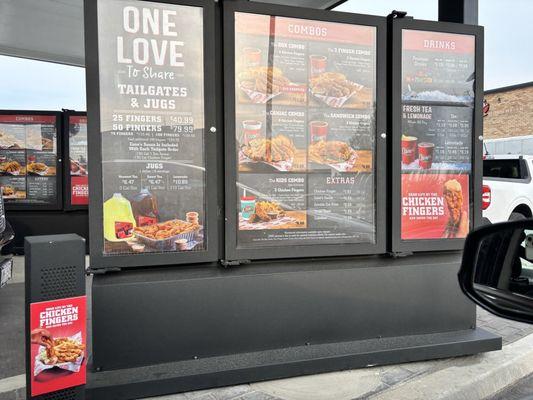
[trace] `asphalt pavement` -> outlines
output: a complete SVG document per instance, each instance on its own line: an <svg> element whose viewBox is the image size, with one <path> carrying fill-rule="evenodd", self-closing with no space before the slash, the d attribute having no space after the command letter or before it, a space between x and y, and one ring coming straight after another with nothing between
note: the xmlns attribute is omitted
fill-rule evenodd
<svg viewBox="0 0 533 400"><path fill-rule="evenodd" d="M9 284L0 290L0 352L1 356L0 369L0 379L11 377L24 373L24 323L24 289L23 276L20 272L23 265L18 264L13 279Z"/></svg>

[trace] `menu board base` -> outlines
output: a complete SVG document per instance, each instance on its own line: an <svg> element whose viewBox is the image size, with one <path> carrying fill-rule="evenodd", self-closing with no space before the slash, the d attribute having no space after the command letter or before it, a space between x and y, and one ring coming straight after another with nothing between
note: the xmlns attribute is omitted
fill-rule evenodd
<svg viewBox="0 0 533 400"><path fill-rule="evenodd" d="M190 369L190 361L176 362L137 368L135 373L123 370L89 373L90 382L86 390L88 400L123 400L136 398L141 390L144 396L154 396L243 384L251 382L263 381L367 367L371 364L375 366L463 356L501 349L501 338L480 328L470 330L426 335L373 339L362 341L335 343L286 349L240 354L196 360L194 370ZM269 368L256 364L256 359L261 359ZM230 364L234 366L231 371L225 370L223 366ZM138 385L142 379L142 388Z"/></svg>
<svg viewBox="0 0 533 400"><path fill-rule="evenodd" d="M102 370L89 376L89 393L92 399L131 398L183 391L298 375L304 371L308 374L425 359L456 356L499 349L502 339L470 326L475 323L475 306L462 296L455 280L460 252L422 255L396 260L383 257L353 257L331 260L308 260L254 263L243 268L228 268L221 277L218 269L187 267L161 271L132 271L127 274L96 275L93 284L93 366ZM132 307L131 299L140 296L150 301ZM115 333L128 331L128 341ZM131 346L138 346L142 351L130 352ZM390 308L390 299L401 299ZM139 328L139 321L150 321ZM430 296L431 302L419 301ZM160 334L172 331L172 335Z"/></svg>

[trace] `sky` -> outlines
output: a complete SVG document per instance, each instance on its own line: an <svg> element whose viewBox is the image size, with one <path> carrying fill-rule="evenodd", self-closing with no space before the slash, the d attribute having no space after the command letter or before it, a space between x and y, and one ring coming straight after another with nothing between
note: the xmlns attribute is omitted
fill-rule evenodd
<svg viewBox="0 0 533 400"><path fill-rule="evenodd" d="M526 82L533 81L533 31L531 19L533 12L533 0L479 0L479 24L485 26L485 89L489 89ZM16 58L0 56L0 109L59 110L65 108L86 111L85 92L85 72L83 68ZM412 16L418 19L438 20L438 0L349 0L337 9L342 11L386 16L393 9L406 11Z"/></svg>
<svg viewBox="0 0 533 400"><path fill-rule="evenodd" d="M60 110L64 108L80 111L86 111L85 90L85 68L76 67L12 57L0 56L0 109L37 110Z"/></svg>
<svg viewBox="0 0 533 400"><path fill-rule="evenodd" d="M533 13L533 0L479 0L479 24L485 27L485 71L484 82L485 89L490 89L533 81L533 25L530 17ZM349 0L336 9L340 11L386 16L394 9L408 12L409 15L417 19L438 20L438 0Z"/></svg>

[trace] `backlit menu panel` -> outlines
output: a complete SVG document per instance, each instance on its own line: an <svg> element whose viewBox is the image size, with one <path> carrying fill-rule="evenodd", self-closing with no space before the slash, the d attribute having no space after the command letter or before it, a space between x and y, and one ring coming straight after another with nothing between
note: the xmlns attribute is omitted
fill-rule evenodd
<svg viewBox="0 0 533 400"><path fill-rule="evenodd" d="M10 115L2 114L0 118L0 184L6 204L49 205L58 205L58 183L57 179L58 159L58 147L57 116L51 115L15 114Z"/></svg>
<svg viewBox="0 0 533 400"><path fill-rule="evenodd" d="M105 255L125 254L187 252L206 250L206 233L204 127L204 67L203 8L165 3L124 0L98 0L98 18L100 98L100 124L102 155L103 203L103 237Z"/></svg>
<svg viewBox="0 0 533 400"><path fill-rule="evenodd" d="M238 203L235 210L238 216L237 243L238 248L258 248L293 245L375 243L375 147L376 125L376 27L238 12L235 16L235 125Z"/></svg>
<svg viewBox="0 0 533 400"><path fill-rule="evenodd" d="M401 240L464 238L468 234L471 224L472 146L474 105L475 61L475 36L470 35L403 29L402 34L402 53L401 198Z"/></svg>

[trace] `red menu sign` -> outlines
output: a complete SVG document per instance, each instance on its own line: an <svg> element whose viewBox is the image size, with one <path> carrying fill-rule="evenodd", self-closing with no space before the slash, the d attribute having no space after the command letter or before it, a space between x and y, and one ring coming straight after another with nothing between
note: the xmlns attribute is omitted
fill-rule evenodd
<svg viewBox="0 0 533 400"><path fill-rule="evenodd" d="M469 231L469 176L465 174L414 174L402 174L401 222L402 228L402 240L419 239L465 238Z"/></svg>
<svg viewBox="0 0 533 400"><path fill-rule="evenodd" d="M69 145L70 177L70 189L71 205L88 205L89 195L88 196L87 143L87 116L69 116Z"/></svg>
<svg viewBox="0 0 533 400"><path fill-rule="evenodd" d="M31 397L49 393L68 388L86 384L86 296L69 298L30 304L30 328L31 348L30 352L31 364Z"/></svg>

